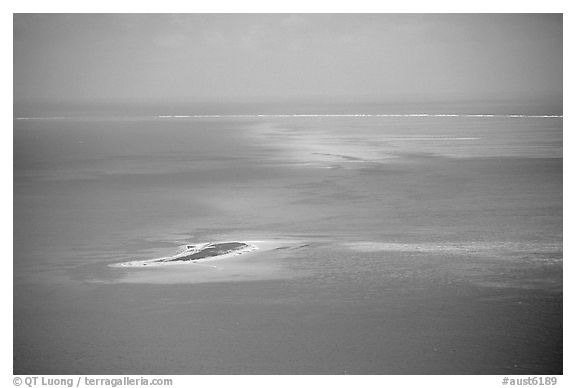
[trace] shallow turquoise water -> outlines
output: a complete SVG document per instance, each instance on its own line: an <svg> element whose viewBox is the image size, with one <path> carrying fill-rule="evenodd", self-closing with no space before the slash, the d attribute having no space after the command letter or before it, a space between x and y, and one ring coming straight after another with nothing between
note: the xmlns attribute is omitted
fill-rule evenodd
<svg viewBox="0 0 576 388"><path fill-rule="evenodd" d="M23 373L385 373L562 373L562 118L274 118L163 119L133 118L14 121L14 373ZM240 274L205 284L200 276L177 284L133 282L132 273L107 267L110 263L173 254L182 244L231 238L244 239L294 238L307 244L307 248L276 253L245 264L247 272L265 262L279 268L274 274L265 271L257 278L245 278Z"/></svg>

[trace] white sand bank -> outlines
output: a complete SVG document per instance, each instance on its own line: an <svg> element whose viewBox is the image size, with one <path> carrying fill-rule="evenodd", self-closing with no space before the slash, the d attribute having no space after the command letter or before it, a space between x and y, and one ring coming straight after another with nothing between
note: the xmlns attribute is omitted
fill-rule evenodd
<svg viewBox="0 0 576 388"><path fill-rule="evenodd" d="M283 260L289 251L303 247L302 241L286 240L253 240L245 241L231 240L248 245L240 250L221 255L189 261L161 262L154 262L158 259L113 264L109 266L120 269L134 269L123 272L121 277L115 280L114 283L134 283L173 284L261 280L283 278L293 276L292 272L287 269ZM185 251L170 257L179 257L190 253ZM202 246L205 244L198 244L194 247Z"/></svg>

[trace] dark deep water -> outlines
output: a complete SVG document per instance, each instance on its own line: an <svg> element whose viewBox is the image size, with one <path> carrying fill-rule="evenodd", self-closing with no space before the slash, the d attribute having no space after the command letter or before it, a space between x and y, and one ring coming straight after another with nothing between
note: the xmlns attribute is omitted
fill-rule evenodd
<svg viewBox="0 0 576 388"><path fill-rule="evenodd" d="M14 120L14 374L562 374L562 118L376 117L153 118L134 117ZM286 238L301 241L304 248L264 254L245 261L222 263L222 271L188 269L180 273L107 267L114 262L173 254L181 244L226 239L231 241Z"/></svg>

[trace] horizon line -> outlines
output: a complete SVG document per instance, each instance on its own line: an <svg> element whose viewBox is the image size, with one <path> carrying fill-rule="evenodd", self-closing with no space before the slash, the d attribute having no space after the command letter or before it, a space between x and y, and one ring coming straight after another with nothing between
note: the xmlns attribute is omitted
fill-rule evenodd
<svg viewBox="0 0 576 388"><path fill-rule="evenodd" d="M513 114L442 114L420 113L410 113L406 114L394 113L389 114L220 114L172 115L133 116L110 116L101 118L115 118L118 119L123 118L127 119L134 118L165 119L192 118L279 118L300 117L304 118L309 117L465 117L488 118L563 118L563 115L535 115ZM15 117L14 120L60 120L90 118L100 118L96 116L57 116L33 117Z"/></svg>

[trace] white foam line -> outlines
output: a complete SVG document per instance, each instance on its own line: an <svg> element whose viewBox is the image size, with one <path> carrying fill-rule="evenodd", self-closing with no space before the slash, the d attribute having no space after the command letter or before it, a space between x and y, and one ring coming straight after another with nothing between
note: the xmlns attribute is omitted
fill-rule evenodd
<svg viewBox="0 0 576 388"><path fill-rule="evenodd" d="M149 116L146 118L165 119L198 118L204 119L249 118L311 118L334 117L396 117L400 118L405 117L444 117L467 118L563 118L563 115L532 115L510 114L440 114L418 113L410 114L255 114L209 115L161 115ZM17 117L13 120L57 120L82 119L82 117ZM136 118L140 117L124 117L123 119Z"/></svg>
<svg viewBox="0 0 576 388"><path fill-rule="evenodd" d="M564 115L531 115L509 114L439 114L417 113L410 114L249 114L227 115L159 115L153 117L160 118L272 118L309 117L476 117L499 118L562 118Z"/></svg>
<svg viewBox="0 0 576 388"><path fill-rule="evenodd" d="M443 141L445 140L450 141L454 140L458 141L463 140L478 140L483 139L478 137L389 137L385 138L382 138L382 141Z"/></svg>

